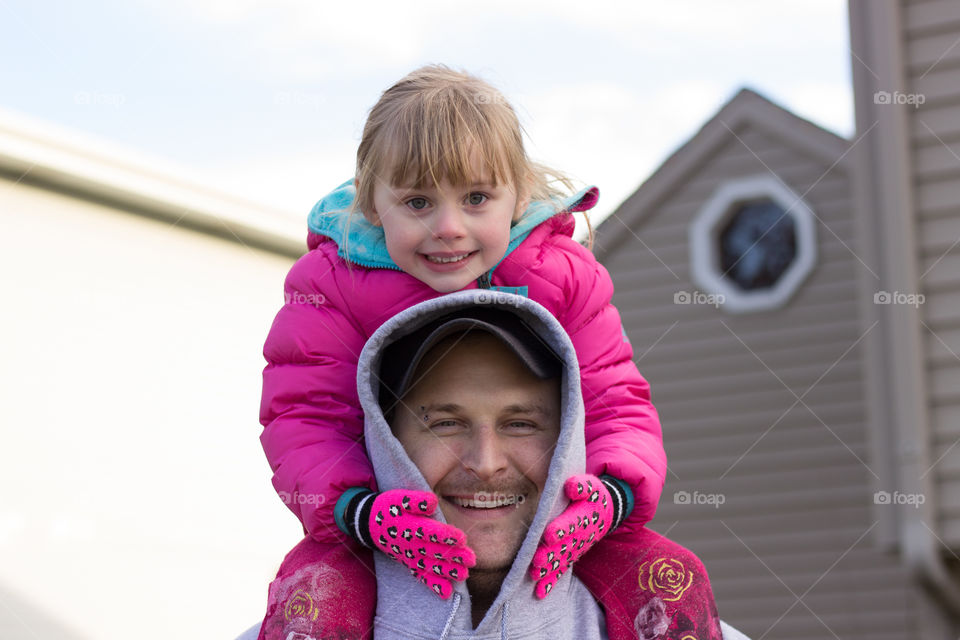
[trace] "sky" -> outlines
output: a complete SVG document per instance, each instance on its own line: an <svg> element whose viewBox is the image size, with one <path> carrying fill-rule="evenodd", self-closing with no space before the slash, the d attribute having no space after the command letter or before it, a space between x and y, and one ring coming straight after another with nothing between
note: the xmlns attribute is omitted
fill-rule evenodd
<svg viewBox="0 0 960 640"><path fill-rule="evenodd" d="M492 0L479 11L444 1L324 3L293 0L164 0L89 1L85 3L0 1L0 107L89 134L120 145L207 186L305 216L312 204L351 174L364 118L383 90L411 70L425 63L442 63L477 74L499 88L514 105L527 132L530 156L602 191L594 224L612 211L667 157L741 87L747 86L838 134L851 136L853 124L846 4L840 0L620 2L601 1L589 3Z"/></svg>
<svg viewBox="0 0 960 640"><path fill-rule="evenodd" d="M0 0L0 110L78 133L198 184L283 209L304 222L312 204L351 175L364 118L383 90L420 64L441 63L477 74L501 90L513 103L527 132L529 155L585 184L599 185L602 197L592 219L596 225L744 85L843 137L854 134L846 3L839 0L752 0L651 2L488 1L481 6L438 2L322 2L285 0L89 0L85 2ZM219 623L201 606L189 614L226 638L257 619L266 581L238 565L228 574L249 604ZM266 575L289 546L296 522L278 505L266 479L256 499L276 508L254 527L263 532L266 561L256 569ZM177 564L191 521L153 531L170 537L150 569L163 572L164 589L184 591ZM243 353L256 373L270 308L236 329L230 344L250 345ZM260 477L266 469L254 437L243 452L220 450L222 464L255 464ZM149 490L176 503L190 478L160 479ZM175 443L156 435L129 445L176 455ZM262 289L279 290L285 263L260 276ZM253 417L259 394L251 388L243 413ZM77 628L98 630L112 623L76 621ZM4 496L0 492L0 544L5 535ZM119 514L115 518L148 520L151 513ZM154 274L159 285L174 286L172 275ZM142 628L137 637L163 637ZM77 397L90 395L81 381ZM116 452L99 452L106 460Z"/></svg>

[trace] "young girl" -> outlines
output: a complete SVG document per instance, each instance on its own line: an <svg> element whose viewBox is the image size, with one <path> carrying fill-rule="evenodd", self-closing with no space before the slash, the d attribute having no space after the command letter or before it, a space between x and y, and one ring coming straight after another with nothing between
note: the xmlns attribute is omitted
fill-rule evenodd
<svg viewBox="0 0 960 640"><path fill-rule="evenodd" d="M531 570L537 597L544 598L561 574L593 545L616 529L615 537L631 536L653 517L667 468L658 418L611 299L613 286L607 272L586 248L573 240L573 213L593 208L599 193L592 187L565 198L552 186L551 173L527 159L517 115L499 93L476 77L435 65L416 70L385 91L369 115L358 151L356 176L323 199L309 215L309 252L292 267L285 284L286 303L276 318L266 342L261 441L274 474L274 486L314 540L328 543L354 541L394 557L445 599L452 591L451 580L466 580L474 560L463 532L432 519L438 498L428 493L402 505L392 492L378 493L363 443L363 422L356 390L358 356L367 338L386 320L411 305L460 289L481 288L523 294L549 309L569 333L581 364L586 420L587 470L593 477L585 494L570 486L571 507L548 527ZM381 514L389 511L425 533L422 540L388 538ZM425 563L422 558L424 538L434 543Z"/></svg>

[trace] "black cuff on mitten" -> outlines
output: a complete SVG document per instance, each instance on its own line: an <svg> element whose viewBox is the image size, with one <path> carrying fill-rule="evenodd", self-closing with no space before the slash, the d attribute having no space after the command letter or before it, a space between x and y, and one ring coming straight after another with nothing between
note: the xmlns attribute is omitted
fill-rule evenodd
<svg viewBox="0 0 960 640"><path fill-rule="evenodd" d="M374 548L374 542L370 533L369 522L374 500L377 494L373 491L368 489L351 489L338 500L337 508L338 514L337 523L341 530L368 548Z"/></svg>
<svg viewBox="0 0 960 640"><path fill-rule="evenodd" d="M610 475L604 475L599 478L611 495L612 499L613 513L613 520L608 532L613 531L629 516L633 509L634 504L631 488L623 481Z"/></svg>

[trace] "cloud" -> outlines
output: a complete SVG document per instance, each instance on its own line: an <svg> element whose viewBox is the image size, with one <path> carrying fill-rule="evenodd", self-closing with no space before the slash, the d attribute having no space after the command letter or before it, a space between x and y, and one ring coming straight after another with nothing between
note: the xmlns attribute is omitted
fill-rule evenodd
<svg viewBox="0 0 960 640"><path fill-rule="evenodd" d="M404 70L440 54L443 60L486 49L488 59L498 56L497 50L514 50L519 57L531 55L515 40L517 28L535 42L542 37L544 28L572 46L581 41L603 42L610 52L641 51L686 57L715 47L760 49L792 47L810 49L809 40L784 38L784 31L816 33L827 25L842 28L844 7L833 0L784 0L774 3L757 0L730 0L721 4L690 0L653 4L598 0L585 11L582 3L569 0L488 0L483 11L465 17L460 6L439 0L348 3L316 3L297 0L208 0L203 2L144 0L156 11L175 17L177 21L202 24L235 32L235 53L252 68L283 80L310 80L335 75L389 69Z"/></svg>
<svg viewBox="0 0 960 640"><path fill-rule="evenodd" d="M217 0L196 3L183 0L162 3L147 0L156 11L175 16L181 20L235 33L235 49L232 54L245 62L248 69L281 81L306 81L325 77L381 69L387 66L407 68L417 60L429 39L431 24L444 15L452 15L453 8L437 2L432 10L416 11L399 3L317 3L292 0L241 0L237 2Z"/></svg>
<svg viewBox="0 0 960 640"><path fill-rule="evenodd" d="M601 190L602 198L591 218L595 225L612 212L679 144L687 139L715 112L729 92L727 88L710 81L679 81L668 86L635 88L609 83L588 83L573 84L532 95L519 96L517 100L532 115L526 125L531 140L530 153L536 159L565 172L583 183L597 184Z"/></svg>
<svg viewBox="0 0 960 640"><path fill-rule="evenodd" d="M778 93L783 96L784 104L798 115L807 119L844 137L852 138L854 130L853 97L852 87L844 84L807 82L800 84L793 84L782 88Z"/></svg>
<svg viewBox="0 0 960 640"><path fill-rule="evenodd" d="M226 162L219 162L214 165L194 167L207 184L219 190L285 210L302 219L304 238L306 234L306 217L311 207L323 196L352 175L355 162L356 144L345 139L326 144L305 152L262 154L238 157Z"/></svg>

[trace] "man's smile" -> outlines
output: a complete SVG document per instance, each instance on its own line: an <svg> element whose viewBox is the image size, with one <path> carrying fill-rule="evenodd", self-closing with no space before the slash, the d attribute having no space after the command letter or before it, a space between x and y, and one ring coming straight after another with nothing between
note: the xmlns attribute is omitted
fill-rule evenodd
<svg viewBox="0 0 960 640"><path fill-rule="evenodd" d="M460 507L471 509L494 509L521 503L526 499L526 494L521 494L513 493L509 494L498 492L478 492L468 497L456 496L443 496L449 501Z"/></svg>

